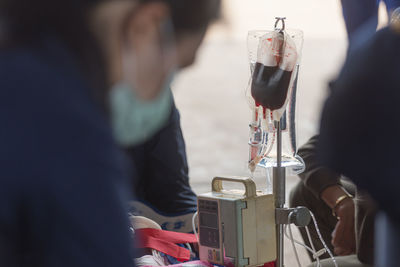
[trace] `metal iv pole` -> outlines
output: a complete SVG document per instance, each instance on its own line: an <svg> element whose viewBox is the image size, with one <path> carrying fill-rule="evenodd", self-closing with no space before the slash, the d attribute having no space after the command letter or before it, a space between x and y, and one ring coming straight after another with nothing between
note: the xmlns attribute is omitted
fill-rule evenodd
<svg viewBox="0 0 400 267"><path fill-rule="evenodd" d="M282 132L281 128L280 121L275 121L275 126L277 133L277 167L273 167L273 192L275 197L276 217L279 210L284 208L285 200L285 192L286 174L285 169L282 165ZM277 250L277 267L284 267L284 224L280 223L279 224L277 220L276 230Z"/></svg>
<svg viewBox="0 0 400 267"><path fill-rule="evenodd" d="M286 183L286 168L282 166L282 135L281 121L275 121L274 124L277 134L277 166L273 168L273 191L275 202L275 213L277 254L276 267L284 267L284 227L288 224L294 224L299 227L307 226L310 223L311 219L310 213L306 207L301 207L289 208L285 207L285 201L286 191L285 187Z"/></svg>
<svg viewBox="0 0 400 267"><path fill-rule="evenodd" d="M285 192L286 174L285 169L282 165L282 136L281 121L276 121L274 122L277 133L277 166L273 168L273 192L275 196L275 207L279 209L283 209L285 202ZM284 224L277 223L276 227L276 231L277 251L277 267L284 267ZM285 17L276 17L275 30L278 30L278 23L281 22L283 27L280 30L282 33L285 29Z"/></svg>
<svg viewBox="0 0 400 267"><path fill-rule="evenodd" d="M275 197L275 210L277 255L276 266L279 267L284 267L284 229L285 225L293 223L297 226L303 227L309 224L311 217L307 208L303 207L289 208L285 208L285 203L286 191L285 187L286 183L286 171L285 167L282 167L282 130L281 126L282 118L278 121L274 121L274 125L277 133L277 162L276 167L273 168L273 193ZM282 32L285 30L285 17L276 17L275 30ZM281 20L282 26L280 30L277 26Z"/></svg>

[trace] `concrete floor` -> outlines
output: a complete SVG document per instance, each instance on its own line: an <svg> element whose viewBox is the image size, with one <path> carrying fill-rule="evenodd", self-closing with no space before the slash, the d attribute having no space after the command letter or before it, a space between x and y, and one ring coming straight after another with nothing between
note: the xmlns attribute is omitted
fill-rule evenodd
<svg viewBox="0 0 400 267"><path fill-rule="evenodd" d="M186 142L190 171L191 184L197 193L210 192L210 183L212 178L218 175L250 176L247 169L248 151L248 125L250 118L250 110L246 101L245 92L250 74L247 58L246 41L247 31L253 29L272 29L275 16L287 16L287 27L303 29L305 36L298 88L297 122L298 128L298 144L301 144L317 132L321 107L327 93L327 84L337 73L343 61L347 44L339 0L245 0L224 0L223 20L214 26L204 42L194 66L180 73L174 81L173 88L178 108L181 113L183 130ZM291 246L287 240L285 255L286 266L297 266ZM261 170L255 178L259 189L266 188L265 175ZM304 266L310 262L303 248L299 248L301 261ZM299 179L295 176L289 176L287 180L288 192ZM295 236L300 239L297 230Z"/></svg>

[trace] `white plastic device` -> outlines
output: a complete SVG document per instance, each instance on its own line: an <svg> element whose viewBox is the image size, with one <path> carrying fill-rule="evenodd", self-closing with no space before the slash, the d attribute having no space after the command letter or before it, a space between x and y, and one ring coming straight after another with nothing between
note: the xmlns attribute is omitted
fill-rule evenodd
<svg viewBox="0 0 400 267"><path fill-rule="evenodd" d="M271 194L266 194L256 190L256 186L253 180L249 178L239 177L215 177L212 182L212 192L204 194L198 196L198 212L200 255L200 259L216 264L224 265L224 257L232 259L235 266L258 266L276 260L276 237L275 214L274 196ZM229 182L240 183L244 185L245 190L224 190L222 186L222 182Z"/></svg>

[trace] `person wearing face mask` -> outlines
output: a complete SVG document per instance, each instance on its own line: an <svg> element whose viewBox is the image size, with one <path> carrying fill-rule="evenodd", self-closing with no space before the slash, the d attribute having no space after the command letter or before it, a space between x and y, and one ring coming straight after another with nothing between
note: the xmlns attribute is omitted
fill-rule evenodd
<svg viewBox="0 0 400 267"><path fill-rule="evenodd" d="M171 108L171 94L165 87L176 68L179 58L174 40L171 36L171 18L174 14L175 1L95 0L73 0L60 2L48 0L5 0L0 2L0 102L0 123L2 127L0 134L0 169L2 173L0 184L0 266L133 266L132 243L126 211L126 205L129 195L129 169L134 173L134 165L129 166L118 145L144 141L143 132L147 136L160 129L168 118L164 113ZM152 113L151 119L156 120L144 131L134 128L146 124L148 117L140 115L141 107L157 103L157 112ZM142 133L138 135L126 135L125 123L130 130ZM193 10L193 16L203 10ZM123 99L128 101L118 105Z"/></svg>
<svg viewBox="0 0 400 267"><path fill-rule="evenodd" d="M131 160L135 163L136 173L133 186L136 199L131 204L131 213L141 215L153 219L165 229L182 232L189 232L193 231L191 224L193 214L197 208L197 201L196 196L189 184L188 167L185 144L180 125L180 115L170 94L167 95L172 104L170 111L163 114L167 117L167 122L155 135L143 133L143 136L152 137L143 142L121 142ZM165 25L169 31L173 32L175 51L177 58L175 73L193 63L195 59L195 54L204 36L208 25L214 20L218 18L219 8L219 1L211 0L202 1L190 0L173 1L177 7L172 10L172 19L170 24ZM174 72L164 85L164 92L167 94ZM126 129L124 136L135 134L134 130ZM187 10L199 10L195 17ZM148 121L152 122L151 110L148 110ZM125 99L121 94L121 99L116 99L119 105Z"/></svg>

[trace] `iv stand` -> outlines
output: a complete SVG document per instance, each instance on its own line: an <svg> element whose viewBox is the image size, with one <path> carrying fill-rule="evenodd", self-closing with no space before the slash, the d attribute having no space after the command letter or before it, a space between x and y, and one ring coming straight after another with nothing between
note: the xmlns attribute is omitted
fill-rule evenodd
<svg viewBox="0 0 400 267"><path fill-rule="evenodd" d="M275 199L275 209L276 231L277 258L276 263L276 267L284 267L284 229L285 225L293 223L297 226L303 227L309 224L311 217L307 208L305 207L285 208L285 201L286 191L285 187L286 183L286 171L285 167L282 167L282 131L281 124L282 118L278 121L274 121L274 125L277 133L277 166L273 168L273 192ZM285 17L276 17L275 30L285 31ZM283 23L281 29L277 28L279 22Z"/></svg>
<svg viewBox="0 0 400 267"><path fill-rule="evenodd" d="M273 191L275 202L275 213L277 254L276 267L284 267L284 227L288 224L294 224L299 227L307 226L311 220L311 216L308 209L305 207L300 206L295 208L289 208L285 207L285 201L286 191L285 187L286 183L286 171L285 167L282 167L282 136L281 121L275 121L274 124L277 134L277 166L273 168Z"/></svg>
<svg viewBox="0 0 400 267"><path fill-rule="evenodd" d="M275 126L277 133L277 167L273 167L273 192L275 197L275 201L276 213L278 213L279 209L283 209L285 202L285 192L286 174L285 169L282 165L282 134L281 125L280 121L275 121ZM284 237L284 224L280 223L279 224L277 220L276 230L277 240L277 267L284 267L284 243L283 245Z"/></svg>
<svg viewBox="0 0 400 267"><path fill-rule="evenodd" d="M275 202L276 243L277 247L277 254L276 267L284 267L284 227L288 224L294 224L299 227L307 226L311 220L311 216L308 209L305 207L300 206L295 208L286 208L285 205L286 188L285 190L286 180L286 171L285 167L282 167L282 136L281 121L275 121L274 124L277 134L277 166L273 168L273 191Z"/></svg>
<svg viewBox="0 0 400 267"><path fill-rule="evenodd" d="M273 191L275 198L275 205L276 209L283 209L285 202L285 195L286 171L284 167L282 167L282 137L281 120L274 122L277 134L277 166L273 168ZM276 229L277 251L277 267L284 267L284 243L283 245L284 237L284 224L280 224L277 219ZM285 21L286 17L276 17L275 30L279 30L282 33L285 29ZM282 25L282 29L278 29L278 24L280 21ZM278 213L278 210L275 211Z"/></svg>

